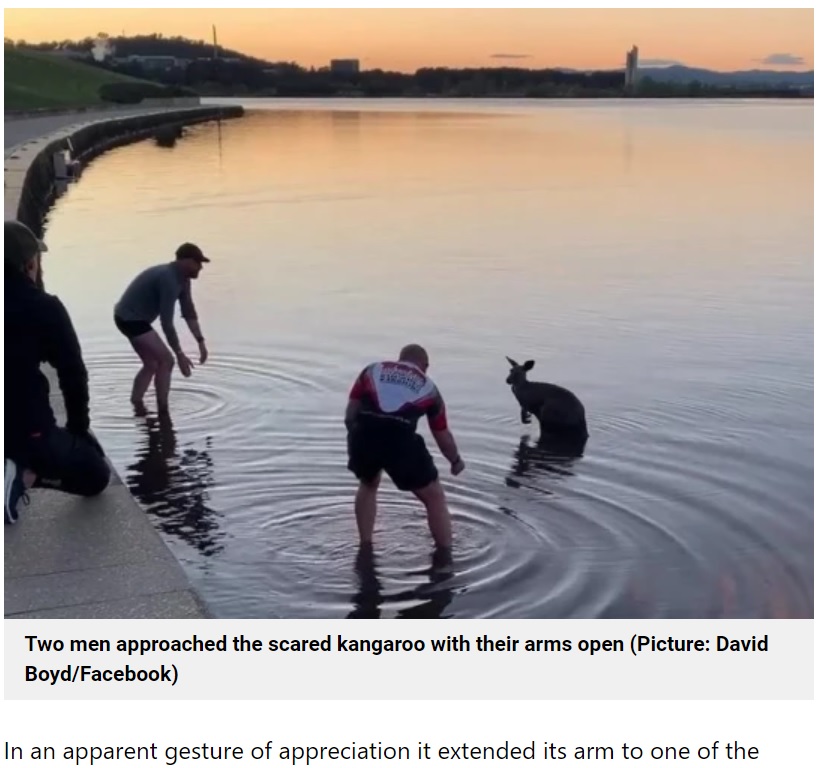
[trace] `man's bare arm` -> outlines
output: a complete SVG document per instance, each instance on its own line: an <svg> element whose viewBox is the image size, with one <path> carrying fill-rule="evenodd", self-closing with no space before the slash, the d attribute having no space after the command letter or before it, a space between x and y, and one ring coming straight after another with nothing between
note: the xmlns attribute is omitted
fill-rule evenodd
<svg viewBox="0 0 820 768"><path fill-rule="evenodd" d="M197 341L200 355L200 364L205 363L208 357L208 352L198 318L197 312L193 302L190 290L190 285L187 285L180 297L181 313L193 337Z"/></svg>
<svg viewBox="0 0 820 768"><path fill-rule="evenodd" d="M350 390L348 397L348 401L345 412L345 423L349 433L355 425L355 422L362 407L362 399L366 390L366 381L368 368L364 368L360 373L355 380Z"/></svg>
<svg viewBox="0 0 820 768"><path fill-rule="evenodd" d="M465 469L464 464L459 454L458 448L454 437L449 429L445 403L440 394L437 390L435 399L427 415L431 432L441 452L451 465L451 471L453 475L457 475Z"/></svg>
<svg viewBox="0 0 820 768"><path fill-rule="evenodd" d="M185 320L190 331L195 340L199 343L204 342L204 336L201 329L199 322L197 318L190 318L186 317Z"/></svg>
<svg viewBox="0 0 820 768"><path fill-rule="evenodd" d="M203 333L199 324L198 315L193 301L190 286L187 282L180 296L181 314L185 320L192 335L198 344L200 356L200 364L203 364L207 360L208 352Z"/></svg>
<svg viewBox="0 0 820 768"><path fill-rule="evenodd" d="M431 432L441 452L451 465L456 464L460 459L458 448L454 437L448 428L441 430L433 430Z"/></svg>
<svg viewBox="0 0 820 768"><path fill-rule="evenodd" d="M357 416L361 407L361 403L359 400L350 398L348 401L345 413L345 424L348 431L349 431L353 428Z"/></svg>

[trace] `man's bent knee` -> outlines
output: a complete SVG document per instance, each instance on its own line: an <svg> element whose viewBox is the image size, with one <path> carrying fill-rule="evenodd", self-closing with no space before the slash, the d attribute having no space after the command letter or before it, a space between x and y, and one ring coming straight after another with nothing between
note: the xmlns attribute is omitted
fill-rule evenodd
<svg viewBox="0 0 820 768"><path fill-rule="evenodd" d="M77 488L79 495L90 497L96 496L102 493L108 487L111 477L111 470L106 460L102 456L96 455L83 465L80 471L82 475L76 479Z"/></svg>
<svg viewBox="0 0 820 768"><path fill-rule="evenodd" d="M155 375L159 368L159 362L155 359L151 358L143 361L143 369L148 372Z"/></svg>
<svg viewBox="0 0 820 768"><path fill-rule="evenodd" d="M446 503L444 490L439 478L437 478L424 486L412 491L425 505Z"/></svg>

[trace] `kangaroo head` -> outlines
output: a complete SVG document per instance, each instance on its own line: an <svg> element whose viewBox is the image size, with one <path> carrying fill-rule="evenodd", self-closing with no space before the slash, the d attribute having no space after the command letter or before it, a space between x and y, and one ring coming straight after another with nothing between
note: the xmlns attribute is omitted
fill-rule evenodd
<svg viewBox="0 0 820 768"><path fill-rule="evenodd" d="M513 386L520 385L527 381L527 372L534 367L534 360L527 360L523 365L519 365L516 361L507 356L507 360L511 366L510 371L506 379L506 383Z"/></svg>

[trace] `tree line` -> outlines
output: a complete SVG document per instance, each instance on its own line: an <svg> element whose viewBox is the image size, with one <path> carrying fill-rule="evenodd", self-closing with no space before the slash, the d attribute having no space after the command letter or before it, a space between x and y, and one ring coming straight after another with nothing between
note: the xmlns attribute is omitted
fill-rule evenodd
<svg viewBox="0 0 820 768"><path fill-rule="evenodd" d="M90 56L105 41L106 56L102 61L88 60L94 65L142 79L209 96L314 97L350 96L355 97L392 97L601 98L626 95L644 97L794 96L799 94L789 89L752 88L706 85L699 83L670 83L641 78L633 90L626 92L623 70L607 70L584 72L561 69L530 69L510 67L463 68L426 67L409 73L373 69L352 73L333 72L327 67L305 67L290 61L269 62L202 41L191 40L180 36L168 37L159 34L123 37L102 34L77 41L66 40L35 44L7 40L6 43L44 51L60 49ZM175 57L177 65L164 65L153 61L128 57Z"/></svg>

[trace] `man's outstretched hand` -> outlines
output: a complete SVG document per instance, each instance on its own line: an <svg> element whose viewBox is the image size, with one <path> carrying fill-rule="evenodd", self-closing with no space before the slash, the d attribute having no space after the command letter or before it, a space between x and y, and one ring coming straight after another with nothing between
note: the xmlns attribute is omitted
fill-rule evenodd
<svg viewBox="0 0 820 768"><path fill-rule="evenodd" d="M185 352L180 352L177 356L177 362L179 366L180 371L184 377L190 377L193 369L193 365L189 358L183 353Z"/></svg>

